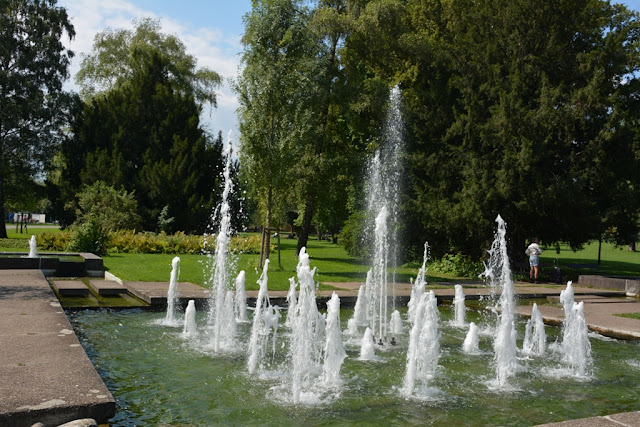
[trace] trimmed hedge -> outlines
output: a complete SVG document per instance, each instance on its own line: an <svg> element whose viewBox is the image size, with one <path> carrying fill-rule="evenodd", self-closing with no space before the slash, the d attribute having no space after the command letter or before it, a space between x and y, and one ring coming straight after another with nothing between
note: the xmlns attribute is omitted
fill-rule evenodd
<svg viewBox="0 0 640 427"><path fill-rule="evenodd" d="M120 253L171 254L203 254L204 242L204 237L200 235L190 235L180 232L170 235L163 232L158 234L154 233L138 232L134 230L120 230L110 234L107 246L108 252ZM71 230L65 230L58 233L43 233L36 236L38 247L41 250L68 251L71 247L73 234ZM260 254L260 236L232 236L230 248L233 252L248 254ZM207 240L207 251L214 252L216 236L210 236Z"/></svg>

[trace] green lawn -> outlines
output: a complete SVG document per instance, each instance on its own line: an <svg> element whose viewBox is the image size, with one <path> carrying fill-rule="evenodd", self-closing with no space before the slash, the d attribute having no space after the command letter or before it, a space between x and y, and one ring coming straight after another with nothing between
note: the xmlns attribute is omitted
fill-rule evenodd
<svg viewBox="0 0 640 427"><path fill-rule="evenodd" d="M311 267L317 267L316 279L322 283L331 282L364 282L369 266L363 262L349 256L341 246L325 241L309 240L308 245ZM105 265L111 273L124 280L149 281L168 281L171 270L171 261L175 255L135 254L111 254L104 258ZM295 270L298 262L295 252L297 240L282 239L281 244L281 264L282 268L278 268L278 252L272 252L268 275L269 279L268 286L270 290L287 290L289 286L289 278L296 275ZM206 264L207 258L201 255L179 255L181 260L180 280L205 285L205 271L209 271ZM235 261L236 267L233 272L246 270L246 289L258 289L257 281L262 271L258 271L259 255L239 255ZM417 274L417 269L409 268L397 268L396 281L407 282ZM439 277L430 280L447 280Z"/></svg>
<svg viewBox="0 0 640 427"><path fill-rule="evenodd" d="M616 248L613 244L603 243L601 254L601 263L596 269L586 268L579 268L571 267L570 264L597 264L598 254L598 243L594 242L585 245L583 250L574 253L568 246L561 246L560 253L556 253L555 248L551 247L545 248L543 253L540 257L541 262L552 266L555 262L561 269L566 280L576 279L579 274L597 274L617 276L629 276L640 277L640 252L629 252L626 247L622 247Z"/></svg>

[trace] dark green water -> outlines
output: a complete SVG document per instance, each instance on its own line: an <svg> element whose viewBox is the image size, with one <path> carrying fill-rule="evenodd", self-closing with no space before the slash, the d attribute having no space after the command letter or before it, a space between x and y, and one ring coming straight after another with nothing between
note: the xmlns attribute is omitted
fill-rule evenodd
<svg viewBox="0 0 640 427"><path fill-rule="evenodd" d="M120 311L84 311L69 314L77 334L102 377L117 401L117 416L111 421L114 426L163 425L302 425L430 425L467 426L496 425L525 426L640 409L640 347L638 343L613 340L591 335L594 375L587 380L559 375L560 356L549 350L543 358L520 359L521 370L511 382L512 390L493 391L487 385L495 376L492 370L492 337L480 336L481 355L467 355L460 350L466 331L446 326L452 315L450 307L441 307L441 355L437 375L432 384L437 391L431 399L406 399L397 391L402 385L405 367L407 336L401 339L398 346L384 353L381 362L358 362L359 346L347 345L348 356L340 372L345 384L329 403L312 406L287 404L275 398L282 393L274 389L281 380L250 377L246 370L246 357L242 351L232 355L214 357L205 350L197 350L182 339L178 330L153 324L165 314L132 310ZM560 328L546 327L548 345L556 340ZM251 325L242 324L239 335L246 341ZM344 309L341 314L344 329L352 312ZM468 321L482 322L477 313L467 312ZM518 344L521 348L524 320L519 326ZM197 320L201 326L206 320L202 313ZM274 369L282 359L279 355L274 362ZM287 341L282 337L277 348Z"/></svg>

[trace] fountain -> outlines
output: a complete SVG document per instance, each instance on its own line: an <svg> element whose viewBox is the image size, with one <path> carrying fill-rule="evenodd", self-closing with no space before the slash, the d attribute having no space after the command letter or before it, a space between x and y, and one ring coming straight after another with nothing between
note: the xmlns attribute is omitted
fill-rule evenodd
<svg viewBox="0 0 640 427"><path fill-rule="evenodd" d="M338 295L334 292L327 306L326 337L324 351L323 378L324 385L328 386L337 387L341 385L340 375L339 377L341 367L347 355L344 349L342 341L342 336L340 326L340 300Z"/></svg>
<svg viewBox="0 0 640 427"><path fill-rule="evenodd" d="M264 357L266 349L266 343L269 333L268 328L264 321L264 314L270 305L267 286L268 282L268 273L269 260L267 259L264 264L262 274L258 282L260 287L253 316L252 326L248 350L247 370L252 375L258 367L262 365L262 361Z"/></svg>
<svg viewBox="0 0 640 427"><path fill-rule="evenodd" d="M29 251L28 258L37 258L38 256L37 248L37 244L35 235L32 235L29 241Z"/></svg>
<svg viewBox="0 0 640 427"><path fill-rule="evenodd" d="M413 396L417 385L417 396L427 398L429 390L428 386L435 374L440 354L440 334L438 328L438 315L437 302L434 292L430 291L422 296L417 305L415 317L410 334L410 338L404 379L402 391L408 397Z"/></svg>
<svg viewBox="0 0 640 427"><path fill-rule="evenodd" d="M236 278L235 283L236 287L235 300L235 313L237 322L247 322L246 310L247 306L246 300L245 281L245 272L243 269Z"/></svg>
<svg viewBox="0 0 640 427"><path fill-rule="evenodd" d="M179 322L177 319L177 305L179 301L178 286L178 282L180 271L180 258L176 256L172 261L172 270L170 276L170 280L167 297L167 309L164 324L171 326L178 326Z"/></svg>
<svg viewBox="0 0 640 427"><path fill-rule="evenodd" d="M368 311L369 326L373 334L379 338L379 345L383 345L383 340L386 341L387 331L388 290L387 287L387 252L388 248L387 239L387 220L388 212L384 205L376 218L374 258L374 262L372 270L372 278L370 290L367 299L369 304Z"/></svg>
<svg viewBox="0 0 640 427"><path fill-rule="evenodd" d="M478 328L475 322L470 322L468 332L465 338L462 346L465 353L479 353L479 341Z"/></svg>
<svg viewBox="0 0 640 427"><path fill-rule="evenodd" d="M536 355L540 356L544 354L546 347L546 336L542 316L535 302L532 307L532 312L531 317L527 322L525 328L525 334L523 342L523 351L525 354Z"/></svg>
<svg viewBox="0 0 640 427"><path fill-rule="evenodd" d="M366 327L361 343L359 360L363 360L363 361L367 360L371 361L372 360L379 360L375 354L375 348L374 350L375 345L372 331L371 331L370 327Z"/></svg>
<svg viewBox="0 0 640 427"><path fill-rule="evenodd" d="M224 172L224 187L220 206L212 215L212 223L218 222L219 228L215 241L216 245L212 260L209 261L210 273L207 281L212 293L209 315L209 322L212 331L211 346L214 352L233 349L235 344L229 331L235 330L235 316L225 316L225 300L229 286L229 265L228 252L231 235L231 216L229 202L229 197L233 188L231 177L231 132L229 132L225 153L226 161ZM207 247L207 237L205 234L205 247ZM215 220L219 215L219 221Z"/></svg>
<svg viewBox="0 0 640 427"><path fill-rule="evenodd" d="M410 323L413 323L415 316L416 305L417 305L425 291L426 281L426 275L427 269L426 264L430 257L429 247L428 242L425 242L424 247L423 263L417 274L415 282L412 283L412 288L410 298L408 305L408 319Z"/></svg>
<svg viewBox="0 0 640 427"><path fill-rule="evenodd" d="M454 286L455 292L454 300L453 301L455 317L454 321L454 325L462 328L465 324L465 313L466 309L465 304L465 297L462 285L458 284Z"/></svg>
<svg viewBox="0 0 640 427"><path fill-rule="evenodd" d="M499 301L499 310L497 332L494 342L494 368L496 372L495 385L500 388L508 386L508 379L515 375L517 368L516 347L515 312L515 299L507 250L506 237L506 224L499 214L496 219L498 226L492 246L489 252L490 258L482 276L489 280L493 296L497 289L501 290Z"/></svg>
<svg viewBox="0 0 640 427"><path fill-rule="evenodd" d="M195 301L193 300L189 300L187 307L185 311L185 317L184 321L183 334L186 337L191 338L196 337L197 333L196 314Z"/></svg>
<svg viewBox="0 0 640 427"><path fill-rule="evenodd" d="M561 292L560 300L563 305L565 316L562 333L563 337L561 348L562 350L562 359L568 366L573 375L580 377L591 376L593 363L591 353L591 345L588 338L588 329L585 318L583 302L576 303L574 300L574 294L571 280L569 281L565 290Z"/></svg>

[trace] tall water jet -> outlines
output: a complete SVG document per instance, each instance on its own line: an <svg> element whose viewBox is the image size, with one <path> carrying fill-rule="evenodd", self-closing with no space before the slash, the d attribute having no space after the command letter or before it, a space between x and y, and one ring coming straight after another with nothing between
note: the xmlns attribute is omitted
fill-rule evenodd
<svg viewBox="0 0 640 427"><path fill-rule="evenodd" d="M457 284L454 288L455 288L455 294L453 302L454 308L455 317L454 322L455 325L461 327L465 325L465 313L466 309L465 304L465 297L462 285Z"/></svg>
<svg viewBox="0 0 640 427"><path fill-rule="evenodd" d="M427 263L430 258L429 246L428 242L425 242L424 247L423 263L417 274L415 282L412 283L412 288L410 298L408 305L408 318L410 323L413 323L418 302L420 301L425 290L426 283Z"/></svg>
<svg viewBox="0 0 640 427"><path fill-rule="evenodd" d="M183 336L188 337L193 337L197 335L196 315L195 300L189 300L185 313L183 332Z"/></svg>
<svg viewBox="0 0 640 427"><path fill-rule="evenodd" d="M469 329L462 346L464 353L479 353L479 341L478 328L474 322L470 322Z"/></svg>
<svg viewBox="0 0 640 427"><path fill-rule="evenodd" d="M37 247L37 243L35 235L32 235L29 241L29 252L28 257L31 258L37 258L38 256Z"/></svg>
<svg viewBox="0 0 640 427"><path fill-rule="evenodd" d="M563 306L565 317L564 323L566 323L572 313L572 309L574 302L574 292L572 284L572 281L568 281L565 289L561 291L560 296L560 301Z"/></svg>
<svg viewBox="0 0 640 427"><path fill-rule="evenodd" d="M302 392L311 388L322 371L321 359L322 355L322 337L325 332L325 322L323 316L318 312L316 301L314 275L316 270L309 267L309 256L303 247L299 254L299 261L297 267L297 274L299 286L299 295L292 323L290 351L289 355L292 362L291 377L291 385L292 399L294 403L299 403Z"/></svg>
<svg viewBox="0 0 640 427"><path fill-rule="evenodd" d="M546 336L543 319L536 303L534 303L532 307L532 312L531 317L527 322L525 329L525 335L523 343L523 352L527 354L538 355L544 354L546 347Z"/></svg>
<svg viewBox="0 0 640 427"><path fill-rule="evenodd" d="M501 290L499 302L499 310L497 332L494 342L494 361L497 386L502 387L507 385L508 379L514 375L517 370L515 316L515 298L507 250L506 235L506 224L499 214L496 219L498 226L492 246L489 252L490 258L482 275L489 281L493 296L497 289Z"/></svg>
<svg viewBox="0 0 640 427"><path fill-rule="evenodd" d="M224 303L227 291L230 285L229 274L229 262L228 253L231 236L231 216L229 198L233 188L231 177L231 132L229 132L225 153L226 157L226 162L223 174L224 180L224 187L220 206L212 216L212 222L218 220L219 228L215 242L216 246L213 259L210 263L211 271L208 280L212 292L209 315L209 323L212 327L211 347L216 352L233 347L234 343L224 340L225 328L230 321L225 315ZM205 246L207 243L205 235Z"/></svg>
<svg viewBox="0 0 640 427"><path fill-rule="evenodd" d="M374 257L374 262L372 270L372 283L369 302L369 324L372 332L379 340L381 345L386 338L387 332L388 307L387 266L388 245L387 238L387 222L388 212L386 206L383 205L376 219Z"/></svg>
<svg viewBox="0 0 640 427"><path fill-rule="evenodd" d="M266 259L263 267L263 271L258 281L260 286L253 317L252 327L248 350L247 368L250 374L254 373L257 367L261 365L266 349L266 342L268 338L268 329L264 321L264 312L270 304L268 294L268 273L269 259Z"/></svg>
<svg viewBox="0 0 640 427"><path fill-rule="evenodd" d="M403 169L401 159L401 152L403 144L403 122L400 109L401 103L401 94L398 86L391 89L385 124L380 145L368 166L367 192L368 196L368 216L366 238L372 235L375 228L375 242L371 242L375 248L372 268L374 272L373 282L377 292L367 293L367 297L373 294L379 294L384 285L384 295L388 293L387 263L391 264L392 272L392 309L395 310L395 272L398 259L397 255L399 244L397 234L399 226L399 206L400 188L403 175ZM386 338L386 326L388 319L386 296L381 310L379 303L375 310L377 319L369 319L373 334L378 336L381 340ZM381 214L384 209L384 258L378 253L380 241ZM376 296L376 304L381 302ZM377 270L382 266L383 270ZM384 279L380 276L384 273ZM369 304L373 303L369 298Z"/></svg>
<svg viewBox="0 0 640 427"><path fill-rule="evenodd" d="M422 296L417 306L413 325L410 334L409 348L407 354L407 359L402 391L407 396L412 396L417 389L418 396L426 396L430 380L434 377L440 355L440 334L438 329L439 317L436 298L434 292L430 291Z"/></svg>
<svg viewBox="0 0 640 427"><path fill-rule="evenodd" d="M246 311L247 307L246 299L245 280L245 272L243 269L238 275L235 280L236 293L235 296L235 314L237 322L243 322L247 321Z"/></svg>
<svg viewBox="0 0 640 427"><path fill-rule="evenodd" d="M340 300L338 295L334 292L330 300L327 304L327 316L324 352L323 375L323 383L328 386L337 386L341 384L339 373L344 360L347 356L342 341L342 335L340 327Z"/></svg>
<svg viewBox="0 0 640 427"><path fill-rule="evenodd" d="M170 276L170 280L167 297L167 309L164 323L168 325L176 325L177 321L176 317L177 313L176 305L177 305L179 296L178 291L178 284L180 269L180 258L176 256L172 261L172 270Z"/></svg>

